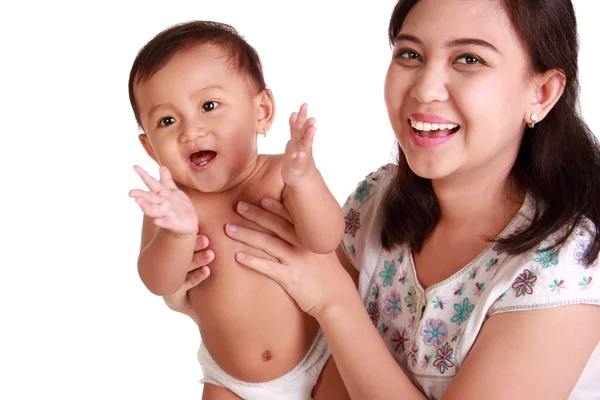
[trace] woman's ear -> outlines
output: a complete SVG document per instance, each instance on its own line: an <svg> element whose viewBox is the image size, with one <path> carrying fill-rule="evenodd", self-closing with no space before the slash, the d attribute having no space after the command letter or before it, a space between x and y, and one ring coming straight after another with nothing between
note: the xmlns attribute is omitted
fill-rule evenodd
<svg viewBox="0 0 600 400"><path fill-rule="evenodd" d="M544 119L560 98L562 96L566 82L566 77L562 71L554 69L555 70L550 70L534 78L534 94L528 108L528 114L525 118L526 123L539 122ZM538 118L534 121L531 120L531 115L535 114Z"/></svg>

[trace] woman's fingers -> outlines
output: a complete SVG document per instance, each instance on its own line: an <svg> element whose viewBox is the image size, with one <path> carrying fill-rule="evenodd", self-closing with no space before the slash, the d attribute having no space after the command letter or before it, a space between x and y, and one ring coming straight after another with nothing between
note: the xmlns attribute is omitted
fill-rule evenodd
<svg viewBox="0 0 600 400"><path fill-rule="evenodd" d="M265 209L274 214L285 219L289 222L293 224L292 218L288 211L282 203L277 201L270 198L263 198L261 202L261 206Z"/></svg>
<svg viewBox="0 0 600 400"><path fill-rule="evenodd" d="M271 256L283 262L283 260L288 258L293 249L290 244L280 239L269 234L246 228L235 225L228 224L226 227L225 232L228 236L235 240L246 244L252 247L262 251Z"/></svg>
<svg viewBox="0 0 600 400"><path fill-rule="evenodd" d="M300 244L293 226L288 220L273 213L244 202L239 202L237 208L239 213L247 219L255 223L273 233L280 238L295 246ZM279 205L285 210L282 204ZM276 208L277 204L272 207ZM280 209L279 212L283 213Z"/></svg>
<svg viewBox="0 0 600 400"><path fill-rule="evenodd" d="M282 269L286 267L278 263L268 260L255 257L250 255L246 253L236 253L236 259L239 263L256 271L269 277L277 282L285 288L285 273Z"/></svg>

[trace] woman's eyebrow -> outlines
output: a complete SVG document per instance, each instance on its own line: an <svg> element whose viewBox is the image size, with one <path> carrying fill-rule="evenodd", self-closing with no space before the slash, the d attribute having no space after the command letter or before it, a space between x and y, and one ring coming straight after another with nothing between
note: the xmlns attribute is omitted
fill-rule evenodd
<svg viewBox="0 0 600 400"><path fill-rule="evenodd" d="M462 38L458 39L450 40L443 45L448 48L463 46L467 46L468 45L482 47L490 49L497 53L500 53L495 46L485 40L472 38ZM423 46L423 41L414 35L401 33L396 36L395 41L407 41L415 43Z"/></svg>

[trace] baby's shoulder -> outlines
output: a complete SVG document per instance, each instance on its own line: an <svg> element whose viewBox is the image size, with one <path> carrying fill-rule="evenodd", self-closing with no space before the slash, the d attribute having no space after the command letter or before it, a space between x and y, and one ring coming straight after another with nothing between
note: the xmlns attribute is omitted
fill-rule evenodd
<svg viewBox="0 0 600 400"><path fill-rule="evenodd" d="M279 201L281 200L281 196L284 186L283 179L281 173L283 162L283 155L279 154L262 154L258 156L258 166L253 176L246 184L243 191L243 197L248 197L259 200L265 197L269 197Z"/></svg>

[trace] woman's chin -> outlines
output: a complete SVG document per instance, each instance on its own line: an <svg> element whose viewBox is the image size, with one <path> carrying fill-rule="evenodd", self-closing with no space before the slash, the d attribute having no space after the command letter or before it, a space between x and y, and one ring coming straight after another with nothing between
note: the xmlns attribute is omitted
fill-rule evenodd
<svg viewBox="0 0 600 400"><path fill-rule="evenodd" d="M450 166L446 165L442 165L438 162L421 162L423 161L411 162L409 159L409 166L414 174L424 179L435 180L443 179L449 177L456 170Z"/></svg>

